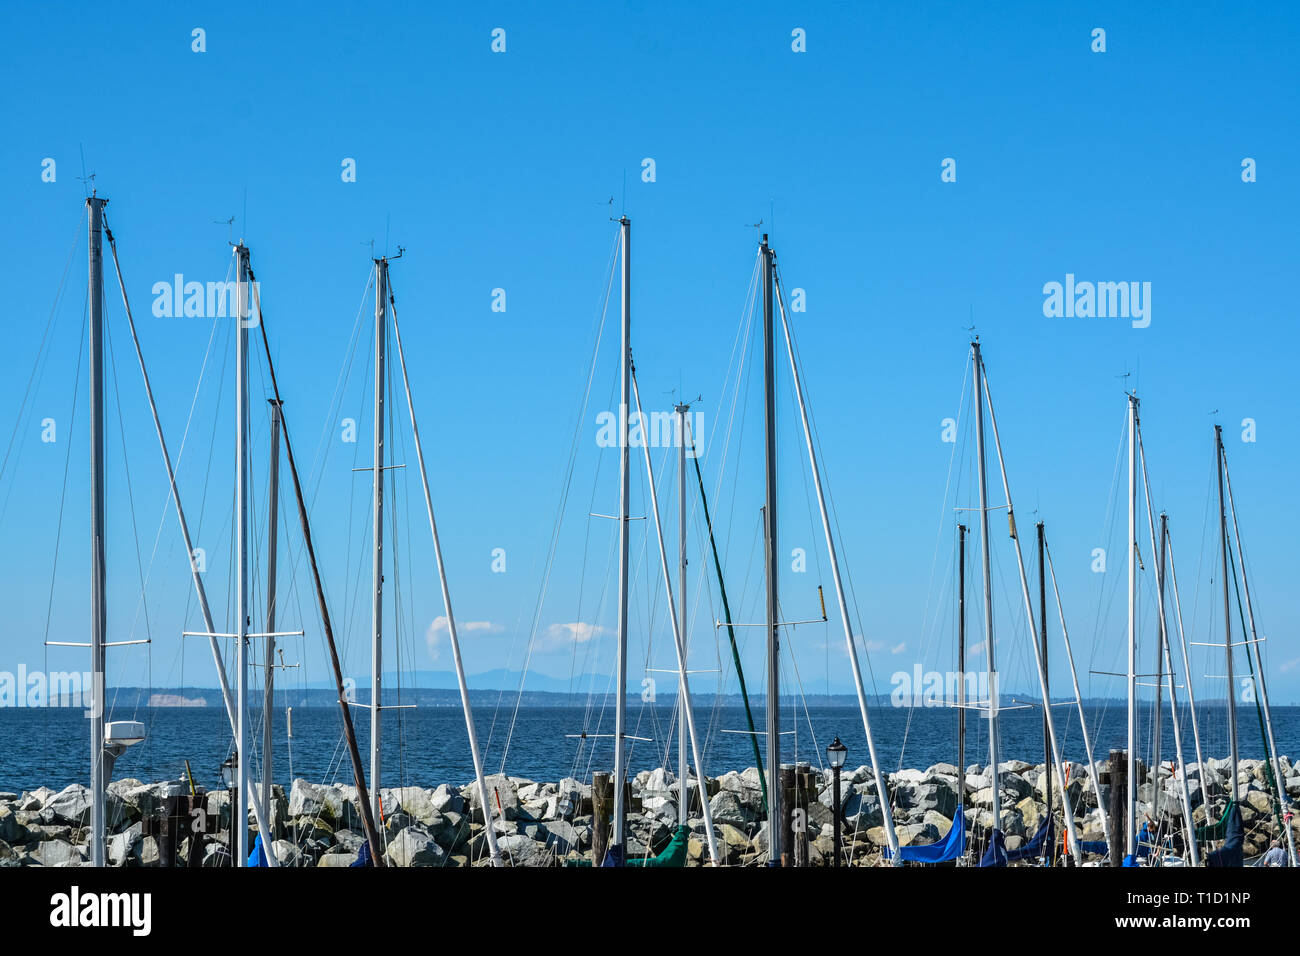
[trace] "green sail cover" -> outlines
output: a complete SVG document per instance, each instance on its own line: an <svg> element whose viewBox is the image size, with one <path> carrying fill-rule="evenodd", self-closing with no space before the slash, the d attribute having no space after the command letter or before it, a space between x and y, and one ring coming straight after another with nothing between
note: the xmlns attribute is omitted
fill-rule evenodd
<svg viewBox="0 0 1300 956"><path fill-rule="evenodd" d="M1196 840L1201 841L1220 841L1225 839L1230 815L1235 803L1228 801L1221 817L1217 823L1196 828Z"/></svg>
<svg viewBox="0 0 1300 956"><path fill-rule="evenodd" d="M660 868L683 868L686 862L690 830L688 826L681 825L677 827L671 840L661 853L654 857L634 858L626 860L626 866L631 867Z"/></svg>

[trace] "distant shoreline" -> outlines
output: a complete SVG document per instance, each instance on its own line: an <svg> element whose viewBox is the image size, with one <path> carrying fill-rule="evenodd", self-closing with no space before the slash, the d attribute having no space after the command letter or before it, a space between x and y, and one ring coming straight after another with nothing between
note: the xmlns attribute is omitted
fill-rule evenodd
<svg viewBox="0 0 1300 956"><path fill-rule="evenodd" d="M114 687L112 691L119 699L138 698L151 708L210 708L223 706L219 687L187 687L175 688ZM519 697L521 706L544 707L585 706L589 700L613 692L604 690L589 693L540 690L524 690L521 696L518 687L504 688L479 687L470 689L470 702L480 704ZM385 701L417 704L427 706L460 706L459 690L447 688L414 686L399 690L389 687ZM312 708L337 706L337 695L333 689L311 687L276 690L277 706ZM783 695L783 702L810 706L857 708L859 702L855 694ZM720 701L722 706L744 706L742 696L734 693L715 695L705 690L694 693L697 702L708 701L711 705ZM1127 706L1123 698L1095 697L1082 700L1085 707ZM896 709L893 697L889 695L867 696L868 706ZM1226 707L1226 699L1197 700L1198 709ZM910 707L944 710L944 705L925 704L919 697ZM761 709L766 698L761 693L750 695L751 706ZM1029 694L1007 693L1003 699L1033 699ZM675 686L672 693L661 693L661 704L675 700ZM1300 706L1292 701L1273 705L1280 708ZM363 703L368 702L368 693L358 692L357 699ZM1152 707L1152 701L1138 701L1141 708ZM1069 702L1069 698L1059 698L1061 703Z"/></svg>

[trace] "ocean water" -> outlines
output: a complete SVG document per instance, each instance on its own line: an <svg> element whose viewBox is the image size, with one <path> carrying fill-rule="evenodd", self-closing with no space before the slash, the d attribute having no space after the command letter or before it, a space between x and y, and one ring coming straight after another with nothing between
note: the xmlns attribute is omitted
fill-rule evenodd
<svg viewBox="0 0 1300 956"><path fill-rule="evenodd" d="M568 775L583 778L612 767L612 740L608 737L573 738L571 734L612 732L612 714L577 706L513 707L476 705L475 717L487 771L552 781ZM89 779L88 722L76 708L0 708L0 790L18 791L43 785L56 788ZM113 778L133 777L148 781L180 778L188 760L196 781L211 788L220 785L219 768L232 749L225 714L221 707L157 708L113 715L118 719L142 719L148 726L148 738L119 758ZM468 782L474 776L460 707L433 706L386 712L384 728L384 785L431 785ZM274 778L283 784L299 776L316 782L351 781L339 712L334 707L294 707L292 740L286 734L284 711L274 712ZM884 705L870 711L879 759L886 770L957 761L957 712L950 708L895 709ZM783 711L782 760L824 764L826 747L837 734L849 750L849 767L870 763L859 710L853 705L798 706ZM747 730L742 706L697 704L696 720L709 776L755 765L752 745ZM648 740L629 740L629 767L632 772L677 764L677 732L673 707L637 703L629 708L628 734ZM1043 760L1041 710L1030 708L1004 712L1000 721L1003 759ZM1125 705L1118 702L1085 708L1098 760L1126 743ZM1198 718L1205 757L1228 755L1225 707L1202 707ZM1279 751L1300 758L1300 707L1276 707L1273 716ZM1085 752L1074 707L1058 706L1053 713L1068 759L1085 762ZM1263 757L1264 745L1254 707L1239 709L1239 749L1242 757ZM986 721L969 714L966 762L988 764ZM1140 754L1149 761L1152 750L1151 708L1140 709ZM357 708L354 718L364 761L368 767L369 711ZM1173 758L1173 733L1164 712L1162 754L1165 760ZM1191 727L1184 718L1184 759L1193 760ZM252 713L254 746L260 748L261 714ZM757 729L763 730L763 712L754 713Z"/></svg>

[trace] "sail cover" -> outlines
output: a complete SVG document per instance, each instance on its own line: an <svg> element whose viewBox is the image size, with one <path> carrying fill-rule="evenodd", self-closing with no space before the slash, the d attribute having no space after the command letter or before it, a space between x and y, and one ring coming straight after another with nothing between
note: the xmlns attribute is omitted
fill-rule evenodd
<svg viewBox="0 0 1300 956"><path fill-rule="evenodd" d="M1006 866L1008 861L1004 835L1000 829L996 829L992 831L989 845L979 863L979 867L999 867Z"/></svg>
<svg viewBox="0 0 1300 956"><path fill-rule="evenodd" d="M1239 867L1243 865L1244 855L1244 827L1239 807L1232 802L1226 822L1226 832L1223 845L1220 849L1209 854L1206 866L1215 867Z"/></svg>
<svg viewBox="0 0 1300 956"><path fill-rule="evenodd" d="M349 864L349 868L373 866L369 842L367 841L362 844L356 860Z"/></svg>
<svg viewBox="0 0 1300 956"><path fill-rule="evenodd" d="M1196 838L1200 841L1222 840L1226 839L1230 817L1234 805L1231 799L1225 806L1222 814L1217 823L1196 828Z"/></svg>
<svg viewBox="0 0 1300 956"><path fill-rule="evenodd" d="M617 845L609 845L606 855L600 867L620 867L625 865L625 847Z"/></svg>
<svg viewBox="0 0 1300 956"><path fill-rule="evenodd" d="M954 815L953 822L944 841L928 845L900 847L899 856L900 861L935 864L953 860L962 855L965 849L965 816L963 807L958 806ZM883 851L886 858L892 855L887 846Z"/></svg>
<svg viewBox="0 0 1300 956"><path fill-rule="evenodd" d="M1055 847L1053 820L1047 819L1042 824L1032 839L1022 846L1014 850L1006 851L1007 862L1011 862L1039 857L1043 854L1045 842L1048 847Z"/></svg>
<svg viewBox="0 0 1300 956"><path fill-rule="evenodd" d="M262 842L261 834L257 833L254 843L247 861L247 867L270 867L266 857L266 852Z"/></svg>
<svg viewBox="0 0 1300 956"><path fill-rule="evenodd" d="M677 827L672 838L665 848L656 857L634 858L628 859L626 865L630 867L661 868L678 868L685 867L690 833L690 827L682 825Z"/></svg>

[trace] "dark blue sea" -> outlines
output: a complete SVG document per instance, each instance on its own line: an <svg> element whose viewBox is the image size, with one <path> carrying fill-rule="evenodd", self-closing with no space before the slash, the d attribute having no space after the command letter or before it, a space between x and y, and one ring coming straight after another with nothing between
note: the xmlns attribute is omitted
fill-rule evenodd
<svg viewBox="0 0 1300 956"><path fill-rule="evenodd" d="M510 703L477 706L475 716L488 772L553 781L565 776L586 777L612 766L612 740L606 736L577 739L568 735L612 732L612 713L578 706L531 706L514 712ZM18 791L43 785L56 788L88 779L88 722L77 708L0 708L0 790ZM142 719L148 726L148 740L132 748L119 760L113 776L153 781L181 777L188 759L196 781L209 787L219 786L219 768L232 749L224 710L218 707L175 707L114 714L115 719ZM434 706L385 712L385 786L463 784L474 776L463 718L459 707ZM300 776L315 781L351 781L337 707L294 707L291 740L286 733L284 710L274 712L274 778L281 783ZM882 705L872 709L873 731L882 765L888 770L957 761L957 713L951 708L898 709ZM855 704L788 707L783 714L782 760L823 764L825 748L837 734L849 749L848 766L870 763L862 723ZM748 730L742 706L697 704L696 718L709 776L755 765L752 745ZM672 706L635 703L629 711L628 734L649 739L628 741L631 772L676 764L676 728ZM1042 711L1032 708L1002 713L1003 758L1042 762ZM1122 701L1085 708L1098 759L1126 743L1125 709ZM1201 707L1200 726L1204 757L1225 757L1228 751L1225 707ZM1279 751L1294 758L1300 756L1300 707L1276 707L1273 712ZM1086 758L1075 709L1060 705L1053 710L1068 758L1083 763ZM1264 757L1263 739L1253 706L1239 710L1239 748L1242 757ZM969 716L966 763L988 763L985 721ZM1142 707L1139 752L1148 761L1152 753L1151 709ZM359 708L354 713L361 750L367 765L369 713ZM1167 710L1163 719L1162 757L1172 759L1174 742ZM1190 727L1184 719L1185 759L1194 760ZM260 712L253 713L255 745L261 748ZM763 729L763 712L753 714L759 731Z"/></svg>

